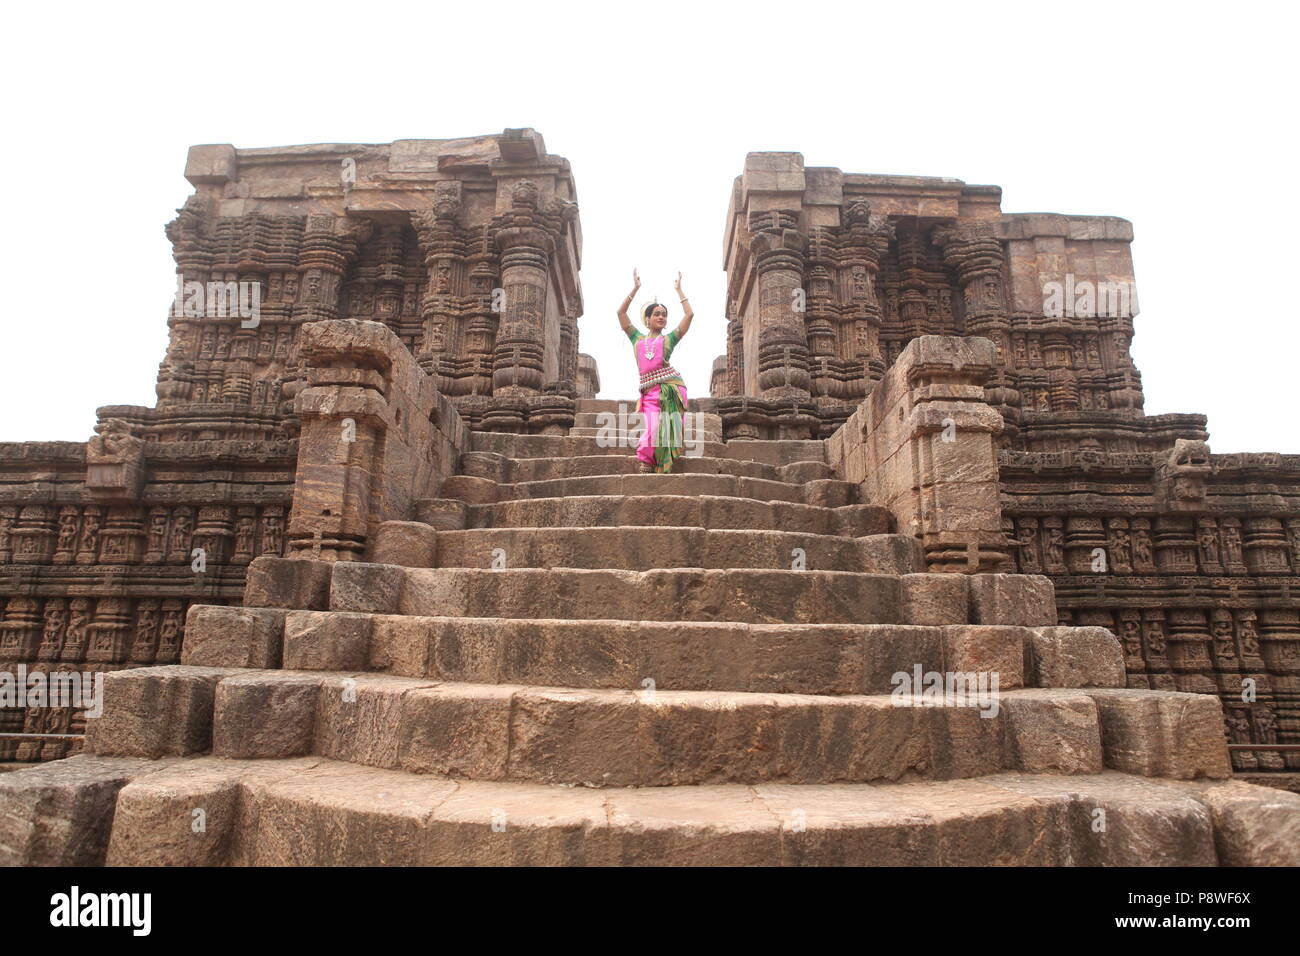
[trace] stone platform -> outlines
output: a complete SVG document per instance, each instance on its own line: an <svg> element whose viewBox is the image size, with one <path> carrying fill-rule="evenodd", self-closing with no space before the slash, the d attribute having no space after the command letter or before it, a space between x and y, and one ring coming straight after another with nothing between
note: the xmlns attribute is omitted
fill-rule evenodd
<svg viewBox="0 0 1300 956"><path fill-rule="evenodd" d="M8 774L0 781L0 862L132 865L991 865L1227 865L1300 863L1300 796L1231 781L1218 700L1204 695L1126 688L1120 643L1101 627L1058 627L1050 582L1032 575L932 573L918 539L897 533L890 510L859 500L860 485L837 478L822 441L712 441L676 475L638 475L629 449L603 446L594 436L471 435L458 470L420 510L436 517L418 564L260 558L250 566L244 607L191 608L182 663L108 674L104 717L88 723L87 754ZM916 671L998 676L976 705L930 706L921 693L899 693L897 675Z"/></svg>

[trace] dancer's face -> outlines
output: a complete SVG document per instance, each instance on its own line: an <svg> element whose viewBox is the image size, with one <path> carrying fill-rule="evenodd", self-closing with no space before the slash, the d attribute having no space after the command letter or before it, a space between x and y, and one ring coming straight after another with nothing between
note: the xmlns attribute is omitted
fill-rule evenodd
<svg viewBox="0 0 1300 956"><path fill-rule="evenodd" d="M665 307L661 306L656 306L646 320L648 327L653 334L660 334L666 326L667 320L667 312Z"/></svg>

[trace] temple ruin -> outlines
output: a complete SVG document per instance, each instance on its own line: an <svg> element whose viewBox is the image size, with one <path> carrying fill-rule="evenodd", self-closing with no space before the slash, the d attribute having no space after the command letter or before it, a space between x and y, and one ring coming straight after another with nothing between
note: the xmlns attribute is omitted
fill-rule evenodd
<svg viewBox="0 0 1300 956"><path fill-rule="evenodd" d="M103 674L102 708L0 702L0 761L31 764L0 776L0 864L782 864L1081 865L1300 864L1300 698L1300 454L1213 455L1203 415L1147 415L1130 348L1138 308L1124 219L1001 212L998 187L805 167L799 153L751 153L733 187L725 228L727 352L714 363L711 396L690 401L688 454L674 475L636 474L627 401L600 399L597 364L579 351L581 228L570 165L528 128L473 138L252 149L193 146L185 174L196 190L167 227L178 269L155 407L104 406L89 442L0 443L0 673ZM207 826L192 832L189 813L201 803Z"/></svg>
<svg viewBox="0 0 1300 956"><path fill-rule="evenodd" d="M330 507L310 515L292 508L303 421L293 401L309 382L300 348L301 328L324 319L347 318L381 322L405 345L469 428L563 435L573 423L575 398L592 396L599 383L593 360L577 352L581 242L573 178L567 160L547 154L541 135L526 129L467 139L399 141L388 145L337 144L240 150L226 144L191 147L184 173L196 190L166 227L177 266L177 298L166 304L170 341L158 375L156 407L105 406L89 443L0 443L0 667L25 661L32 668L93 670L178 662L190 605L239 603L247 566L255 557L299 552L356 554L365 548L365 531ZM0 737L0 760L52 759L76 751L83 723L68 709L0 709L0 733L51 736ZM428 456L445 477L455 466L445 447ZM256 321L239 311L251 312L250 286L258 289Z"/></svg>
<svg viewBox="0 0 1300 956"><path fill-rule="evenodd" d="M1120 638L1129 686L1219 694L1238 771L1300 770L1300 753L1275 749L1300 742L1300 454L1211 454L1205 415L1145 415L1140 375L1130 354L1137 303L1129 222L1114 217L1002 213L999 188L933 178L846 174L835 168L806 168L799 153L753 153L735 183L727 216L724 259L728 277L728 352L714 363L712 387L727 438L831 437L915 336L930 334L986 337L996 345L997 362L985 387L985 400L1003 419L997 438L997 488L984 488L986 514L1000 509L1000 523L966 533L955 555L936 530L931 565L961 558L961 547L978 547L980 566L1049 576L1055 587L1060 623L1104 626ZM1243 701L1243 680L1253 681L1253 700Z"/></svg>

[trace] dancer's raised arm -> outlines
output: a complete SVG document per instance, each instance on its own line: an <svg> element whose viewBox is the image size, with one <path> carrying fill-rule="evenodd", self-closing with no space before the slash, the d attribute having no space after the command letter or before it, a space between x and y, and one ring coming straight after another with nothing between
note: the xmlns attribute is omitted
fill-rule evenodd
<svg viewBox="0 0 1300 956"><path fill-rule="evenodd" d="M680 302L684 310L684 316L676 330L678 339L685 335L689 329L693 316L693 311L688 298L682 293L682 277L680 271L675 284L675 288L679 297Z"/></svg>
<svg viewBox="0 0 1300 956"><path fill-rule="evenodd" d="M633 276L634 280L634 285L632 291L628 294L619 308L618 315L620 326L626 334L631 327L630 320L627 311L631 304L634 297L640 286L640 280L636 269L634 268Z"/></svg>

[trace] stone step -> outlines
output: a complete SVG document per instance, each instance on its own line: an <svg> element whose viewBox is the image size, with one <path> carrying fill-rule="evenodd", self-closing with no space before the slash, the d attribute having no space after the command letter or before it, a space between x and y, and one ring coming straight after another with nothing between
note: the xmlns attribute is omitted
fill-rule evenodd
<svg viewBox="0 0 1300 956"><path fill-rule="evenodd" d="M188 613L183 664L219 668L270 667L319 671L381 671L400 676L485 684L506 683L633 690L648 686L674 690L714 690L830 695L891 693L919 667L922 673L998 673L999 687L1124 688L1125 675L1119 642L1106 629L999 625L755 625L732 622L706 622L473 618L196 606Z"/></svg>
<svg viewBox="0 0 1300 956"><path fill-rule="evenodd" d="M614 430L610 428L584 427L573 427L568 432L568 437L596 439L602 447L612 446L627 450L636 450L642 435L642 429L638 427L632 430ZM722 432L718 430L702 429L697 431L692 425L684 430L684 443L689 454L693 444L697 440L702 443L716 445L722 443Z"/></svg>
<svg viewBox="0 0 1300 956"><path fill-rule="evenodd" d="M729 782L821 783L975 776L1010 769L1038 772L1089 773L1102 770L1102 734L1097 705L1086 691L1025 689L993 692L989 683L956 693L951 706L928 705L920 694L830 696L711 691L580 689L541 686L442 682L386 675L321 672L213 670L178 666L125 671L106 679L105 714L95 722L87 747L100 756L157 756L161 747L140 724L140 705L152 702L181 725L198 726L205 715L210 722L212 754L231 759L268 759L310 755L417 773L445 773L470 779L527 781L590 786L668 786ZM210 696L177 704L196 681L214 681ZM185 744L189 753L207 748L195 737Z"/></svg>
<svg viewBox="0 0 1300 956"><path fill-rule="evenodd" d="M786 502L770 502L726 496L649 494L645 495L596 495L522 499L468 507L466 528L613 527L687 527L723 530L779 530L817 535L839 535L852 537L890 533L892 514L879 506L855 504L834 508Z"/></svg>
<svg viewBox="0 0 1300 956"><path fill-rule="evenodd" d="M494 452L473 451L461 453L458 476L487 479L503 483L510 483L601 476L630 475L639 473L639 463L632 449L610 449L606 455L589 451L569 456L526 458L513 458ZM800 461L783 465L733 458L684 456L675 463L673 474L729 475L738 477L780 481L796 485L818 480L837 479L834 470L823 461Z"/></svg>
<svg viewBox="0 0 1300 956"><path fill-rule="evenodd" d="M709 783L818 783L971 777L1007 769L1086 774L1102 770L1101 732L1095 703L1083 692L1027 690L982 695L981 706L921 706L921 697L825 696L708 691L582 689L433 682L379 675L348 677L278 671L228 677L217 685L213 723L213 755L236 759L280 758L313 754L364 765L485 780L511 780L588 786L675 786ZM303 690L314 679L320 691L314 698Z"/></svg>
<svg viewBox="0 0 1300 956"><path fill-rule="evenodd" d="M1046 577L1020 574L879 574L814 570L672 568L651 570L510 568L508 553L492 569L408 567L403 564L258 557L248 566L242 610L254 619L263 609L329 610L433 616L590 620L594 619L827 623L982 624L1051 627L1057 618L1052 584Z"/></svg>
<svg viewBox="0 0 1300 956"><path fill-rule="evenodd" d="M637 430L643 425L642 416L637 410L637 402L631 402L615 408L589 412L581 411L576 413L573 428L596 429L617 427L622 430ZM699 427L706 431L721 433L722 429L721 415L689 411L682 424L688 429Z"/></svg>
<svg viewBox="0 0 1300 956"><path fill-rule="evenodd" d="M490 482L486 479L455 476L444 482L442 495L475 504L524 499L597 495L650 495L657 494L695 496L711 495L767 501L779 501L835 507L857 503L857 484L835 479L818 479L797 484L770 479L750 478L724 474L671 473L667 474L633 474L602 475L509 483Z"/></svg>
<svg viewBox="0 0 1300 956"><path fill-rule="evenodd" d="M311 754L414 772L451 773L475 779L520 779L593 786L663 786L710 782L823 782L972 776L1003 769L1086 774L1104 766L1130 773L1186 779L1230 776L1219 704L1208 695L1123 689L993 689L989 673L976 673L936 695L924 675L920 690L904 683L891 695L812 695L720 691L599 689L451 682L351 672L268 670L171 665L114 671L105 676L103 715L87 723L86 751L100 756L167 757L206 752L230 758L277 758ZM317 640L328 636L306 629L298 635ZM286 636L286 660L295 636Z"/></svg>
<svg viewBox="0 0 1300 956"><path fill-rule="evenodd" d="M358 563L338 563L332 571L330 610L441 616L570 619L613 618L627 620L730 620L754 623L781 623L794 620L807 623L968 623L966 605L945 608L951 620L904 620L903 580L919 577L942 579L956 576L934 575L900 576L828 571L674 569L644 571L506 568L499 570L449 568L427 569Z"/></svg>
<svg viewBox="0 0 1300 956"><path fill-rule="evenodd" d="M471 781L373 768L319 758L243 761L203 757L178 762L132 780L118 793L116 812L99 821L109 865L411 866L432 865L601 866L835 865L922 866L1054 865L1111 866L1300 865L1300 796L1231 781L1195 783L1140 779L1114 772L1079 775L1000 773L970 779L872 784L795 785L780 783L591 790L529 783ZM205 831L193 833L193 807L208 807ZM49 767L93 759L77 756Z"/></svg>
<svg viewBox="0 0 1300 956"><path fill-rule="evenodd" d="M613 424L630 429L635 429L643 424L641 415L637 410L637 403L626 403L619 408L615 402L616 407L592 412L579 411L575 415L573 427L578 428L597 428Z"/></svg>
<svg viewBox="0 0 1300 956"><path fill-rule="evenodd" d="M606 569L510 567L508 553L498 553L493 568L434 568L392 564L260 557L248 566L243 604L250 615L261 609L327 610L430 616L589 620L593 619L650 620L946 625L966 623L1050 627L1057 618L1051 581L1041 576L1017 574L883 574L822 570L669 568L641 571ZM881 539L882 546L895 547L902 539Z"/></svg>
<svg viewBox="0 0 1300 956"><path fill-rule="evenodd" d="M791 569L797 560L804 568L884 574L909 574L925 570L923 551L918 540L904 535L880 534L854 538L842 536L779 531L717 530L694 527L554 527L490 528L440 532L437 537L435 566L441 568L490 568L498 558L512 568L557 568L645 570L692 567L707 569Z"/></svg>
<svg viewBox="0 0 1300 956"><path fill-rule="evenodd" d="M940 625L974 623L1044 627L1055 622L1055 610L1050 581L1031 575L879 574L814 570L672 568L646 571L510 568L508 553L501 569L453 568L413 568L382 564L339 562L329 568L328 607L258 596L257 590L281 586L259 569L292 566L265 561L249 576L254 593L245 603L273 600L274 606L431 616L569 619L593 619L828 623ZM292 577L283 583L292 592Z"/></svg>
<svg viewBox="0 0 1300 956"><path fill-rule="evenodd" d="M579 415L603 412L612 412L616 413L621 409L630 408L634 410L637 406L637 399L580 399L575 402L575 413Z"/></svg>
<svg viewBox="0 0 1300 956"><path fill-rule="evenodd" d="M931 672L998 670L1000 688L1013 689L1023 684L1024 646L1035 638L1034 630L1013 626L961 625L942 627L895 625L754 625L730 622L688 622L528 620L366 615L294 610L285 621L291 644L306 640L335 645L347 643L347 635L332 636L329 631L346 631L365 646L365 668L401 676L471 683L620 689L709 690L826 695L891 693L900 683L895 675ZM1122 668L1103 669L1090 667L1086 680L1123 686ZM291 651L293 666L323 664L332 669L345 662Z"/></svg>
<svg viewBox="0 0 1300 956"><path fill-rule="evenodd" d="M605 454L626 454L629 449L618 447L604 447L593 437L579 437L511 434L471 431L468 451L491 452L510 458L568 458ZM807 461L825 463L825 442L818 440L746 440L721 443L704 443L700 449L700 456L757 462L778 466Z"/></svg>
<svg viewBox="0 0 1300 956"><path fill-rule="evenodd" d="M580 415L604 412L617 412L623 409L630 409L634 411L638 405L638 397L618 399L579 399L575 401L575 412ZM708 398L693 398L688 400L687 407L688 411L707 414L716 414L716 399Z"/></svg>

